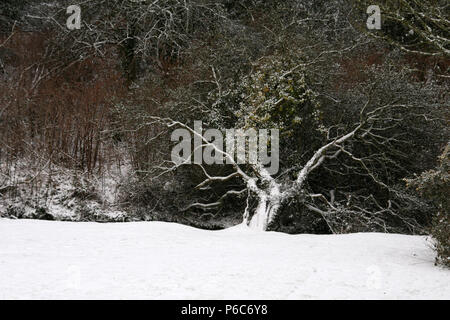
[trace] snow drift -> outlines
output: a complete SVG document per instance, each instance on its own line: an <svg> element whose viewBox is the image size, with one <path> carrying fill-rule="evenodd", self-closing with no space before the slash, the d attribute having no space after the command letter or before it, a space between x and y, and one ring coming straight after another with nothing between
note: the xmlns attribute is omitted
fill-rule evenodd
<svg viewBox="0 0 450 320"><path fill-rule="evenodd" d="M176 224L154 222L109 224L0 219L0 299L432 299L450 299L450 271L434 266L434 254L425 237L388 234L309 235L290 235L270 232L266 233L253 231L243 225L222 231L207 231Z"/></svg>

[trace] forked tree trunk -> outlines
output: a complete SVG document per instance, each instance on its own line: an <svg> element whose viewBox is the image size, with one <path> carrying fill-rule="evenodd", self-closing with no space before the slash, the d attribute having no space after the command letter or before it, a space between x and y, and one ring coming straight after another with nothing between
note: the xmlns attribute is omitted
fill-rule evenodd
<svg viewBox="0 0 450 320"><path fill-rule="evenodd" d="M282 204L288 199L293 196L300 194L309 174L323 163L329 150L336 147L355 136L355 135L362 127L365 121L362 121L354 130L335 140L330 142L318 149L305 165L300 171L296 180L290 185L284 185L283 192L281 192L281 185L261 166L255 167L259 174L260 180L262 186L258 186L256 180L247 176L247 187L249 191L249 197L244 215L244 223L255 229L266 231L269 226L280 212ZM254 209L250 208L251 201L250 197L256 197L256 201L257 205ZM337 150L330 158L335 157L341 152Z"/></svg>

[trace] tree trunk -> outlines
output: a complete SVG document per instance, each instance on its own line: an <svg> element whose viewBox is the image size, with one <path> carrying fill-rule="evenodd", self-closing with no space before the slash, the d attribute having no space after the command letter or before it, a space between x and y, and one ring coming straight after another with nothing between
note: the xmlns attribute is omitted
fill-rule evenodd
<svg viewBox="0 0 450 320"><path fill-rule="evenodd" d="M267 190L256 189L251 191L256 201L256 205L252 209L249 204L253 201L249 200L244 215L244 223L253 229L262 231L266 231L275 218L278 214L281 206L282 200L282 195L280 191L280 186L274 182Z"/></svg>

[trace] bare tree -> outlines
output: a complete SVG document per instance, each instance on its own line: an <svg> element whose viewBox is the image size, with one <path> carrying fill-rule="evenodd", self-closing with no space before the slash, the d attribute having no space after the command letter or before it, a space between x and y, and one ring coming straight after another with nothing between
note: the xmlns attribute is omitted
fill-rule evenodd
<svg viewBox="0 0 450 320"><path fill-rule="evenodd" d="M379 145L389 145L389 138L376 135L378 131L386 129L394 122L402 122L401 118L393 116L396 110L407 108L407 105L392 103L370 108L370 99L360 109L359 121L347 132L337 135L333 134L333 127L328 128L328 142L314 152L312 156L296 174L297 178L293 180L287 180L281 175L277 177L271 176L261 163L255 165L245 166L238 164L236 160L227 153L206 139L196 131L185 124L168 118L150 117L151 121L146 124L163 123L169 128L180 127L185 128L203 141L202 148L207 147L213 148L227 159L233 168L233 172L226 176L216 176L208 173L208 167L198 163L204 173L205 179L195 188L206 189L212 184L217 182L221 183L236 177L243 180L245 188L238 190L229 190L216 201L208 203L192 203L186 209L197 208L210 209L219 207L227 197L247 194L247 206L243 215L243 219L246 224L261 230L266 230L283 209L293 198L300 198L306 208L319 214L325 218L329 215L340 210L340 204L335 201L333 191L329 195L311 193L307 185L310 175L328 161L343 156L349 157L358 165L380 186L389 190L394 190L377 178L366 163L372 155L362 158L353 153L351 149L352 142L358 139L372 143L369 137L378 136L379 140ZM174 171L187 163L182 163L169 166L159 166L162 171L156 177ZM393 209L390 202L387 207L380 207L378 211L388 211ZM250 206L251 199L256 199L256 206Z"/></svg>

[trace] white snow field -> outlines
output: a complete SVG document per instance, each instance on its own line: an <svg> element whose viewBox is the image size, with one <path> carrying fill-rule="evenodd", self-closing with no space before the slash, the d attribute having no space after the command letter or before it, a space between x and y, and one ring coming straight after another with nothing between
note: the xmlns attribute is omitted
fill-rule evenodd
<svg viewBox="0 0 450 320"><path fill-rule="evenodd" d="M220 231L204 231L181 225L155 222L103 224L0 219L0 299L432 299L450 299L450 271L434 265L434 254L425 237L385 234L314 235L293 235L257 232L242 226Z"/></svg>

